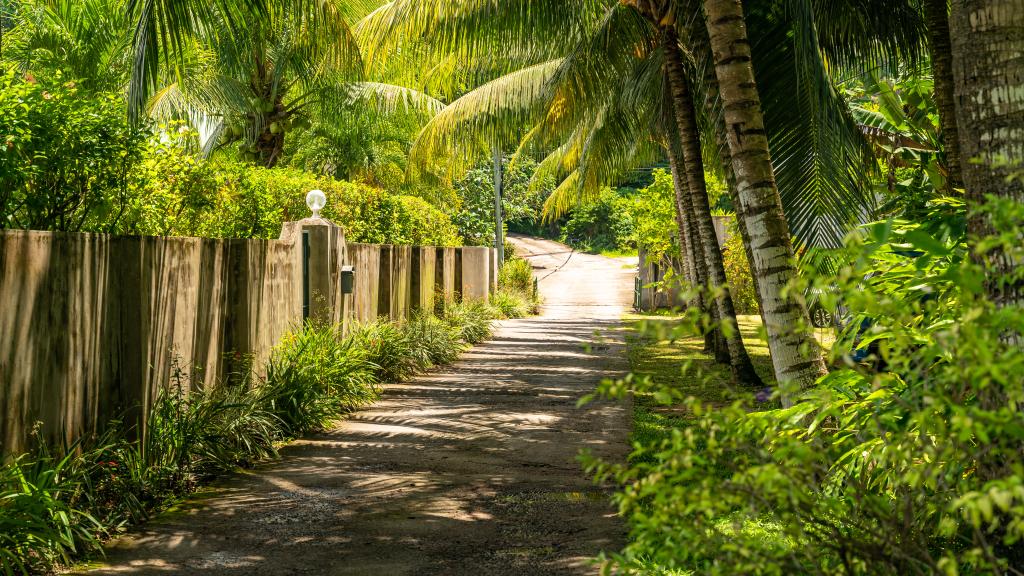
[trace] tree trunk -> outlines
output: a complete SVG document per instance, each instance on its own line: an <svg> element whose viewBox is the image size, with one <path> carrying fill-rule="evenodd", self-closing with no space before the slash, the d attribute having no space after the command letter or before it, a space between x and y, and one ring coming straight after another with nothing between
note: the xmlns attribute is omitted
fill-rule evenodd
<svg viewBox="0 0 1024 576"><path fill-rule="evenodd" d="M707 24L723 106L729 146L745 223L750 237L752 274L756 276L762 304L762 312L776 378L780 383L794 383L802 387L809 386L826 371L820 348L811 331L807 310L801 299L783 295L785 288L796 276L790 232L783 211L771 163L760 100L754 77L741 0L704 0Z"/></svg>
<svg viewBox="0 0 1024 576"><path fill-rule="evenodd" d="M494 165L493 169L494 177L494 196L495 237L494 241L497 259L497 267L500 271L504 261L504 228L502 208L503 181L502 176L502 153L499 147L495 146L494 151Z"/></svg>
<svg viewBox="0 0 1024 576"><path fill-rule="evenodd" d="M259 164L267 168L273 168L277 163L283 150L284 140L284 134L280 132L275 134L270 132L269 128L265 128L263 133L258 136L255 143L256 151L256 157Z"/></svg>
<svg viewBox="0 0 1024 576"><path fill-rule="evenodd" d="M928 29L930 58L933 72L935 101L938 109L947 168L947 192L963 187L963 181L957 120L955 110L954 83L952 67L952 50L949 25L948 0L924 0L923 6Z"/></svg>
<svg viewBox="0 0 1024 576"><path fill-rule="evenodd" d="M702 79L704 113L713 127L713 133L729 194L735 208L737 228L740 233L749 268L753 260L752 245L746 223L745 212L741 197L738 193L737 184L728 143L726 124L720 105L720 93L711 50L707 29L703 20L699 20L688 28L691 36L691 46L693 50L700 53L703 72ZM764 323L760 293L757 276L751 272L751 277L758 308L758 313L762 315L762 323Z"/></svg>
<svg viewBox="0 0 1024 576"><path fill-rule="evenodd" d="M683 162L677 134L674 130L674 122L670 122L671 126L667 136L669 142L668 151L673 180L673 185L677 218L681 237L685 239L686 257L691 276L688 280L696 293L690 305L696 306L702 316L708 311L702 290L706 287L707 269L705 260L702 256L703 248L695 227L689 203L686 199L690 193L683 172ZM713 330L707 330L702 326L705 352L715 352L717 341Z"/></svg>
<svg viewBox="0 0 1024 576"><path fill-rule="evenodd" d="M672 95L671 102L681 146L689 193L688 198L702 245L708 272L708 284L716 293L715 302L722 333L726 340L734 382L739 384L757 386L762 383L751 362L740 334L733 302L727 284L722 255L715 230L708 199L696 112L685 71L675 29L670 27L663 30L666 70Z"/></svg>
<svg viewBox="0 0 1024 576"><path fill-rule="evenodd" d="M968 231L976 238L1011 231L995 229L991 219L978 211L989 195L1024 204L1024 183L1021 176L1010 178L1011 174L1024 168L1024 33L1024 0L954 0L951 23L956 110L962 155L972 161L963 164L963 175L969 211ZM990 298L1000 307L1024 305L1024 280L1019 278L1020 257L1002 250L994 250L983 256L986 274L986 288ZM1024 347L1024 331L1006 335L1007 340Z"/></svg>
<svg viewBox="0 0 1024 576"><path fill-rule="evenodd" d="M686 226L683 217L681 199L681 193L679 187L681 181L673 154L669 151L668 155L673 184L675 213L680 252L680 258L683 264L683 278L688 284L696 285L697 281L693 274L695 274L691 242L687 240Z"/></svg>

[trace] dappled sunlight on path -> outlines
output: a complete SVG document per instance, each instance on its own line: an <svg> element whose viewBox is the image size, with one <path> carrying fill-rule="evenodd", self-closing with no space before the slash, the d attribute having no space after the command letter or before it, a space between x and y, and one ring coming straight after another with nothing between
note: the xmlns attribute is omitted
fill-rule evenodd
<svg viewBox="0 0 1024 576"><path fill-rule="evenodd" d="M574 459L582 448L612 459L625 457L630 414L623 405L600 403L577 409L576 402L603 378L620 375L628 368L616 330L631 293L631 271L619 260L576 254L553 242L529 240L535 267L546 303L541 317L500 322L493 339L468 351L456 364L387 388L382 399L328 432L298 440L282 450L282 459L230 478L113 546L108 563L96 574L279 574L418 575L437 574L496 575L593 574L597 568L589 561L601 551L620 548L625 532L604 490L594 486Z"/></svg>

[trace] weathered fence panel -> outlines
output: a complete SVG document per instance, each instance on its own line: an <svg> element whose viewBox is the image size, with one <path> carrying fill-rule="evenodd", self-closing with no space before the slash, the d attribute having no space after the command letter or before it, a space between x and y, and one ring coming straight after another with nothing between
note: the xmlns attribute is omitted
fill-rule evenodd
<svg viewBox="0 0 1024 576"><path fill-rule="evenodd" d="M0 429L0 445L6 453L22 449L28 431L40 420L44 438L69 442L119 416L140 421L157 391L177 381L186 386L200 386L224 375L241 359L226 352L239 351L263 357L288 327L301 318L301 301L292 297L301 281L300 259L293 241L230 241L190 238L132 237L23 231L0 232L0 403L3 419Z"/></svg>
<svg viewBox="0 0 1024 576"><path fill-rule="evenodd" d="M44 439L69 442L98 430L113 418L144 424L146 410L160 390L179 382L186 387L210 385L252 360L260 367L285 332L301 324L306 315L334 322L367 321L382 315L395 320L406 318L414 309L432 309L436 292L442 298L488 298L493 248L447 248L346 244L341 229L322 219L309 219L286 224L278 240L228 240L170 237L137 237L29 231L0 231L0 453L18 453L26 447L29 433L37 421ZM341 266L352 265L357 270L353 295L341 294Z"/></svg>

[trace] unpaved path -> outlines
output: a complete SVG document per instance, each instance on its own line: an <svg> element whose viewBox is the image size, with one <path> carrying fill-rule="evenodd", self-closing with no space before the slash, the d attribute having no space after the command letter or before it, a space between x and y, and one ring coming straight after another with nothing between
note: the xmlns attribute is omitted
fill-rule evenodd
<svg viewBox="0 0 1024 576"><path fill-rule="evenodd" d="M503 575L594 574L597 568L589 561L602 550L615 550L623 543L624 529L603 491L593 486L574 459L582 447L613 460L624 458L630 417L622 405L596 404L578 410L575 402L605 377L617 375L627 368L619 341L595 339L594 332L614 328L631 295L632 273L622 261L575 253L554 242L525 238L512 239L534 264L546 304L540 317L502 322L492 340L469 351L455 364L400 385L388 386L382 400L329 431L286 446L279 460L230 478L111 546L106 564L90 574L363 575Z"/></svg>

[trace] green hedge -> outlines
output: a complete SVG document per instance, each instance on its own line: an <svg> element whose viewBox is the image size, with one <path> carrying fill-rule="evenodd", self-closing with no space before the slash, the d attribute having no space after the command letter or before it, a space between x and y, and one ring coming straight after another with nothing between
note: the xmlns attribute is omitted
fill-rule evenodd
<svg viewBox="0 0 1024 576"><path fill-rule="evenodd" d="M303 197L311 189L322 189L329 199L323 214L345 228L349 240L372 243L462 245L458 231L447 214L419 198L400 196L369 185L341 181L295 169L265 169L223 158L205 159L195 152L199 146L197 133L183 124L135 127L128 123L119 94L83 96L74 82L63 82L62 78L38 79L0 73L0 227L123 234L255 238L277 238L282 222L309 216Z"/></svg>
<svg viewBox="0 0 1024 576"><path fill-rule="evenodd" d="M449 216L420 198L395 195L379 188L317 176L296 169L284 168L270 169L224 163L219 166L220 179L214 207L209 211L199 235L214 237L277 237L283 221L302 219L310 215L303 198L310 189L321 189L327 197L327 204L320 214L344 227L348 241L384 244L409 244L455 246L461 245L461 239Z"/></svg>

